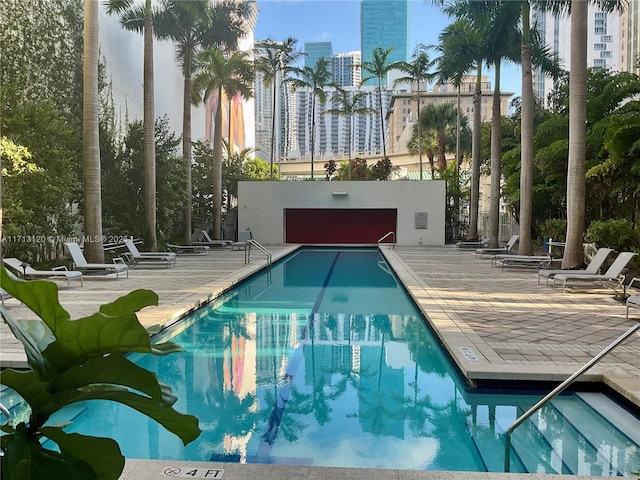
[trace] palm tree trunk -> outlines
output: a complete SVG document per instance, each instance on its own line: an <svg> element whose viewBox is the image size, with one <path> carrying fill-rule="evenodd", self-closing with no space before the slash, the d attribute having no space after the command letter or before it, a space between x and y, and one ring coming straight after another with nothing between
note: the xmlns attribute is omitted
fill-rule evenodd
<svg viewBox="0 0 640 480"><path fill-rule="evenodd" d="M154 83L153 60L153 39L151 13L151 0L146 0L144 26L144 76L143 80L144 86L143 112L144 122L144 163L145 233L145 248L149 251L157 251L156 222L156 182L154 124Z"/></svg>
<svg viewBox="0 0 640 480"><path fill-rule="evenodd" d="M191 60L192 52L190 48L185 56L184 69L183 109L183 156L186 175L186 184L183 240L185 245L191 245L192 219L192 193L191 150L191 88L192 81Z"/></svg>
<svg viewBox="0 0 640 480"><path fill-rule="evenodd" d="M214 210L213 221L213 239L220 239L221 227L221 217L222 185L222 94L222 88L218 88L218 99L215 120L213 146L212 184L213 190L213 206Z"/></svg>
<svg viewBox="0 0 640 480"><path fill-rule="evenodd" d="M272 115L271 138L270 170L270 180L273 180L274 176L273 165L274 165L275 147L276 118L276 105L277 93L276 84L276 80L274 77L273 84L273 92Z"/></svg>
<svg viewBox="0 0 640 480"><path fill-rule="evenodd" d="M384 118L382 98L382 92L380 79L378 79L379 106L380 110L381 133L383 153L383 158L387 158L386 149L385 131L384 124Z"/></svg>
<svg viewBox="0 0 640 480"><path fill-rule="evenodd" d="M567 227L566 246L563 258L562 268L573 268L583 264L583 240L585 224L586 183L585 174L586 101L587 97L587 50L588 2L572 0L571 5L571 50L569 88L569 110L570 114L569 125L569 141L567 191Z"/></svg>
<svg viewBox="0 0 640 480"><path fill-rule="evenodd" d="M461 123L461 86L458 82L457 95L456 124L456 154L455 177L456 184L455 189L456 193L454 199L454 212L455 217L454 230L454 239L458 240L460 236L460 181L459 174L461 162L460 149Z"/></svg>
<svg viewBox="0 0 640 480"><path fill-rule="evenodd" d="M500 77L500 69L501 63L499 59L495 64L495 84L493 98L492 114L491 133L491 178L490 201L490 209L489 213L490 221L490 225L489 248L497 248L499 239L500 213L500 191L501 169L501 141L502 137L501 118Z"/></svg>
<svg viewBox="0 0 640 480"><path fill-rule="evenodd" d="M104 253L102 241L100 152L99 146L98 99L98 32L99 28L98 19L98 2L94 0L84 0L84 42L83 65L83 181L85 206L84 211L85 234L89 241L85 243L84 250L85 256L90 263L104 263Z"/></svg>
<svg viewBox="0 0 640 480"><path fill-rule="evenodd" d="M528 1L522 1L522 13L523 35L521 53L522 79L521 133L520 205L519 222L519 244L518 255L531 255L533 252L531 227L532 217L533 153L533 131L534 101L532 79L532 68L531 61L532 47L530 35L530 6Z"/></svg>
<svg viewBox="0 0 640 480"><path fill-rule="evenodd" d="M473 239L478 238L479 191L480 172L481 138L481 118L482 92L481 88L482 84L482 61L477 61L477 68L476 87L474 92L473 105L473 121L472 144L472 170L471 187L470 210L470 222L468 238Z"/></svg>
<svg viewBox="0 0 640 480"><path fill-rule="evenodd" d="M351 179L352 159L351 160L352 154L352 141L353 119L353 115L349 115L349 121L348 144L348 179Z"/></svg>
<svg viewBox="0 0 640 480"><path fill-rule="evenodd" d="M420 180L423 180L423 170L422 147L421 127L420 122L420 82L418 78L417 85L417 128L418 148L419 158Z"/></svg>
<svg viewBox="0 0 640 480"><path fill-rule="evenodd" d="M315 144L314 146L315 140L315 92L312 96L312 107L311 139L311 179L314 180L314 156Z"/></svg>

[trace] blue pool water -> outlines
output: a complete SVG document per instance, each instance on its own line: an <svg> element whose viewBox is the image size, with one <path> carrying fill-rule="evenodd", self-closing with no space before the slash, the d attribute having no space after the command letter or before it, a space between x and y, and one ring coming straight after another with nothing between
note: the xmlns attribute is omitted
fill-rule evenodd
<svg viewBox="0 0 640 480"><path fill-rule="evenodd" d="M127 458L203 460L352 467L484 471L504 471L504 430L544 394L495 394L471 390L460 377L422 317L377 249L303 249L248 281L162 335L182 345L186 352L165 357L135 356L136 363L156 372L162 381L170 385L179 398L176 409L198 416L203 434L187 447L157 424L134 411L117 404L93 401L73 409L73 431L116 438ZM640 470L640 421L601 393L575 393L557 398L517 429L513 437L512 472L624 476Z"/></svg>

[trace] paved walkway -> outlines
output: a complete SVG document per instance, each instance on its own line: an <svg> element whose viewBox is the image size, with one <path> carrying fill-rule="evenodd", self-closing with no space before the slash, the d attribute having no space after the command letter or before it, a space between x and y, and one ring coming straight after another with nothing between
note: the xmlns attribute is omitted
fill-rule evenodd
<svg viewBox="0 0 640 480"><path fill-rule="evenodd" d="M637 309L631 319L626 319L624 306L613 299L610 290L581 288L567 293L537 284L535 271L515 268L502 270L491 266L490 259L477 259L473 252L458 251L453 247L397 247L384 253L416 301L426 314L459 367L471 381L496 380L558 380L566 377L599 352L640 319ZM160 306L146 309L139 315L143 324L150 325L174 320L207 301L264 266L264 257L254 250L251 265L245 265L243 251L215 250L208 256L180 255L176 268L132 268L128 279L95 278L87 277L83 287L60 288L60 301L73 318L91 314L101 305L137 288L150 288L159 294ZM445 479L532 478L536 476L449 472L418 472L397 470L367 471L352 469L221 464L202 464L208 467L225 469L224 479L352 479ZM636 334L604 359L588 374L587 379L602 381L640 407L640 334ZM24 366L25 356L3 321L0 327L0 363L4 366ZM161 478L166 463L130 460L121 479L136 480ZM15 318L30 318L30 312L13 298L6 302L7 309ZM289 246L269 246L275 260L293 249Z"/></svg>

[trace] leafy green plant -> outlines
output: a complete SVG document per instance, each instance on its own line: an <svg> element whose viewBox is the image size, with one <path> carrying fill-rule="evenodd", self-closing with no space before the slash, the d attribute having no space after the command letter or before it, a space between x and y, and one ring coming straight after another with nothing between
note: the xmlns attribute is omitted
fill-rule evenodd
<svg viewBox="0 0 640 480"><path fill-rule="evenodd" d="M53 414L74 403L89 400L110 400L124 404L155 420L180 438L185 445L200 435L197 417L176 412L173 407L177 399L168 386L161 383L155 375L131 362L126 355L131 352L165 355L182 350L171 341L152 345L148 331L139 323L136 312L147 306L157 305L158 296L150 290L136 290L112 302L101 306L98 313L72 321L70 315L59 303L57 284L47 281L23 281L0 267L0 281L2 288L29 307L40 319L33 322L17 321L0 307L0 312L14 334L24 345L30 370L3 370L0 382L17 392L32 408L28 422L1 425L4 434L0 439L0 448L4 454L1 469L3 479L86 479L109 480L118 478L124 467L124 458L116 441L111 439L64 432L63 425L52 425L49 421ZM59 451L45 449L40 441L47 437L58 445Z"/></svg>
<svg viewBox="0 0 640 480"><path fill-rule="evenodd" d="M541 223L540 227L540 231L541 235L549 239L562 242L565 241L565 237L567 228L567 223L566 219L547 219Z"/></svg>
<svg viewBox="0 0 640 480"><path fill-rule="evenodd" d="M632 223L625 219L610 219L602 221L593 221L589 226L586 233L585 238L587 242L595 243L599 247L610 247L618 252L627 251L640 251L640 237L637 229L634 229Z"/></svg>

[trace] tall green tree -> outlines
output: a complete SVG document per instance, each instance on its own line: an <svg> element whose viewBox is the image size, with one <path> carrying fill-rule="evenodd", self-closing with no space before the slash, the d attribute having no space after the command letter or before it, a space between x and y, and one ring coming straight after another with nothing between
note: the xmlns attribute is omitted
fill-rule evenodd
<svg viewBox="0 0 640 480"><path fill-rule="evenodd" d="M145 203L145 223L144 248L149 251L157 251L157 215L156 192L156 175L154 125L155 118L154 107L154 78L152 4L151 0L144 0L144 4L138 3L134 0L107 0L107 13L119 15L121 24L123 28L143 34L144 43L143 66L143 117L145 137L144 169L145 175L144 189Z"/></svg>
<svg viewBox="0 0 640 480"><path fill-rule="evenodd" d="M393 46L386 49L377 46L372 53L372 61L361 63L361 68L365 74L361 80L361 85L365 84L368 80L376 79L379 103L379 108L381 127L381 134L383 153L383 157L387 159L386 148L385 128L384 117L384 113L382 97L382 84L391 70L397 69L401 66L401 62L389 62L389 55L393 50Z"/></svg>
<svg viewBox="0 0 640 480"><path fill-rule="evenodd" d="M429 59L427 46L420 44L415 49L413 53L411 62L399 62L398 66L401 71L408 75L400 77L394 81L394 87L403 83L409 83L412 85L415 81L416 87L417 119L420 120L420 113L421 97L420 84L424 82L426 90L426 83L435 78L435 73L430 72L434 62ZM417 139L419 162L420 180L423 180L422 142L421 127L419 120L417 123Z"/></svg>
<svg viewBox="0 0 640 480"><path fill-rule="evenodd" d="M460 185L461 145L462 116L461 107L461 87L464 80L470 72L473 63L470 58L458 55L462 45L468 41L465 25L458 25L454 22L439 35L439 43L436 49L442 54L435 62L437 66L436 76L440 83L451 83L457 90L456 121L456 162L452 181L457 182L456 191L460 191ZM459 238L460 234L459 230L460 224L459 219L461 195L452 195L456 216L454 238Z"/></svg>
<svg viewBox="0 0 640 480"><path fill-rule="evenodd" d="M586 134L587 93L587 59L588 13L589 3L584 1L572 0L570 5L571 11L571 50L569 86L570 93L569 100L569 148L567 182L567 226L566 245L561 268L574 268L583 264L583 246L585 227L586 182L586 169L585 160L586 148L585 144ZM599 2L601 7L610 9L619 2L603 1Z"/></svg>
<svg viewBox="0 0 640 480"><path fill-rule="evenodd" d="M163 0L160 9L154 17L154 32L159 39L171 39L175 44L175 58L183 73L183 118L182 147L186 176L186 185L184 199L184 221L183 242L188 245L191 241L192 219L192 181L191 177L192 155L191 126L191 93L192 75L197 66L194 61L199 51L207 47L214 46L228 50L236 49L240 38L244 36L247 29L246 23L253 15L253 5L247 2L225 1L211 3L209 0Z"/></svg>
<svg viewBox="0 0 640 480"><path fill-rule="evenodd" d="M98 4L92 0L85 0L84 7L83 103L83 148L82 163L85 218L84 222L85 236L90 240L84 244L84 252L88 261L94 263L104 263L104 254L102 238L102 213L99 136L98 107L99 103L98 88Z"/></svg>
<svg viewBox="0 0 640 480"><path fill-rule="evenodd" d="M257 59L256 66L257 71L262 73L262 78L265 86L272 86L272 110L270 158L270 177L273 181L274 162L276 143L276 119L278 92L278 87L287 81L289 73L293 71L292 65L300 58L303 53L296 48L297 40L292 37L289 37L282 42L278 42L270 39L261 42L265 53Z"/></svg>
<svg viewBox="0 0 640 480"><path fill-rule="evenodd" d="M337 103L337 107L327 109L325 113L347 117L348 121L348 133L347 137L348 149L348 177L350 180L351 174L352 146L353 120L354 116L367 115L375 112L375 110L369 107L363 106L363 101L368 93L360 91L354 92L350 92L340 89L334 92L333 100Z"/></svg>
<svg viewBox="0 0 640 480"><path fill-rule="evenodd" d="M475 25L476 30L480 32L486 63L494 68L494 89L492 105L491 166L490 221L489 246L494 248L498 246L500 212L501 154L501 126L502 122L500 86L501 68L503 60L518 63L520 56L520 49L521 37L518 28L520 13L520 3L503 0L461 0L455 4L452 12L456 17L466 20Z"/></svg>
<svg viewBox="0 0 640 480"><path fill-rule="evenodd" d="M295 77L290 80L295 89L306 89L310 90L312 97L311 130L311 143L310 147L311 153L311 179L314 180L314 164L315 142L316 116L316 101L319 100L324 104L327 99L327 89L333 87L332 80L332 75L330 69L330 60L321 56L313 67L306 66L301 68L297 68L293 70Z"/></svg>
<svg viewBox="0 0 640 480"><path fill-rule="evenodd" d="M441 104L427 104L421 113L420 122L422 130L427 138L433 138L435 144L434 149L437 156L437 174L442 175L447 168L446 153L457 151L457 133L456 133L458 121L457 108L453 103L445 103ZM460 121L462 131L469 133L466 117L462 117ZM412 144L417 141L417 129L415 129L410 142Z"/></svg>
<svg viewBox="0 0 640 480"><path fill-rule="evenodd" d="M217 95L217 107L215 116L212 175L214 211L213 220L213 231L214 239L220 239L221 233L222 175L223 147L222 123L223 93L230 99L239 93L245 99L251 98L255 72L253 63L249 61L246 52L233 53L227 59L221 50L214 48L208 48L198 54L198 58L201 68L193 78L193 100L198 103L204 101L211 95Z"/></svg>
<svg viewBox="0 0 640 480"><path fill-rule="evenodd" d="M487 54L482 37L489 24L489 17L484 9L477 9L472 11L471 18L458 19L444 29L441 35L439 49L442 54L438 61L438 69L452 76L457 70L461 72L467 69L476 71L476 82L473 99L472 140L472 159L470 197L470 221L468 239L474 239L478 237L478 221L480 188L481 147L482 139L481 129L482 117L482 80L483 64ZM442 11L455 18L459 15L456 2L445 6ZM438 0L436 3L441 4L446 3Z"/></svg>

